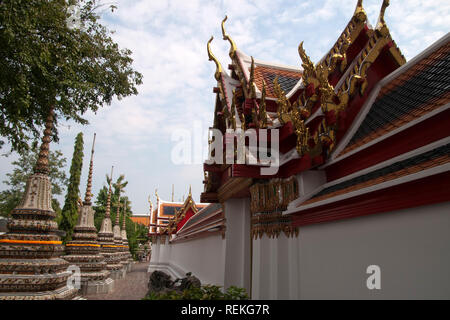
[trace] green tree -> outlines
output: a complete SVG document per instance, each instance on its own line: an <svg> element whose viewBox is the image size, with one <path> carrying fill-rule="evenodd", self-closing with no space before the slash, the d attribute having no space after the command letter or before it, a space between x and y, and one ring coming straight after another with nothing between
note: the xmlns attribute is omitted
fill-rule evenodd
<svg viewBox="0 0 450 320"><path fill-rule="evenodd" d="M78 216L78 210L80 195L79 189L83 160L83 134L80 132L76 137L73 156L70 171L70 176L64 206L62 210L62 218L58 228L65 231L66 235L63 239L64 242L70 241L73 233L73 229L76 224Z"/></svg>
<svg viewBox="0 0 450 320"><path fill-rule="evenodd" d="M127 238L129 243L130 251L134 257L139 243L143 243L148 242L148 228L136 223L131 220L132 213L131 202L126 195L121 195L119 199L119 188L121 185L122 194L126 191L124 190L128 183L125 179L125 175L121 175L116 181L112 183L113 190L111 196L111 219L114 225L117 212L117 208L119 201L121 206L120 211L120 222L123 218L124 206L126 202L126 208L125 212L126 216L126 224ZM101 225L101 223L105 216L108 191L108 186L111 179L106 175L106 185L101 188L98 194L94 208L95 212L94 222L97 229L99 232Z"/></svg>
<svg viewBox="0 0 450 320"><path fill-rule="evenodd" d="M106 186L103 186L98 193L94 209L95 211L95 217L94 222L97 230L100 230L101 223L105 216L106 211L106 207L108 192L108 186L111 179L106 175ZM114 225L115 221L119 196L119 186L122 186L122 192L123 192L128 183L125 179L125 175L121 175L116 181L111 183L112 187L111 202L111 208L110 212L111 216L111 220ZM132 216L131 205L131 201L125 196L120 197L121 212L121 216L125 199L127 202L127 216Z"/></svg>
<svg viewBox="0 0 450 320"><path fill-rule="evenodd" d="M13 209L17 206L22 198L29 175L33 173L33 169L38 157L39 150L35 144L30 150L24 150L20 155L19 159L11 163L14 167L12 172L6 174L7 179L3 181L9 188L0 192L0 214L7 217ZM62 194L67 183L67 178L64 170L66 163L66 158L64 158L62 152L58 150L49 152L49 175L52 185L52 194L53 196ZM59 202L53 197L52 202L53 209L57 213L57 220L61 218L58 215L61 212Z"/></svg>
<svg viewBox="0 0 450 320"><path fill-rule="evenodd" d="M29 147L30 142L39 138L42 126L51 108L55 109L55 125L53 129L53 139L58 142L57 119L73 120L83 125L89 122L82 116L89 110L96 112L104 104L110 104L114 96L119 99L137 93L136 86L142 83L142 75L132 68L131 50L120 49L111 37L111 32L100 23L100 17L96 12L100 5L98 0L1 0L0 5L0 134L0 147L6 141L10 142L12 150L19 151ZM80 15L73 15L72 8L78 8ZM70 24L74 16L79 24Z"/></svg>

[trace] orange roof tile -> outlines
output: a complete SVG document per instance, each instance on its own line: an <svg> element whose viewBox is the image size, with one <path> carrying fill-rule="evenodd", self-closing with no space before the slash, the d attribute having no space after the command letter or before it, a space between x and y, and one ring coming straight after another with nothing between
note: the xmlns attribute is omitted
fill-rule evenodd
<svg viewBox="0 0 450 320"><path fill-rule="evenodd" d="M265 81L266 87L266 93L267 97L275 97L273 89L273 82L278 75L278 81L281 87L285 91L286 95L298 82L301 79L302 75L301 71L296 72L294 71L282 70L274 67L260 66L257 65L254 70L255 84L261 91L263 87L263 80Z"/></svg>

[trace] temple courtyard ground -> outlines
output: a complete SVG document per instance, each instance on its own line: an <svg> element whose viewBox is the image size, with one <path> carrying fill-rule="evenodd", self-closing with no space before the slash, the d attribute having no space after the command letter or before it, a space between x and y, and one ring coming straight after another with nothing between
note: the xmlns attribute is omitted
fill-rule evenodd
<svg viewBox="0 0 450 320"><path fill-rule="evenodd" d="M132 270L126 274L125 278L121 279L115 280L114 289L110 294L106 294L87 295L83 297L88 300L140 300L145 297L148 289L147 288L150 273L147 272L149 261L145 262L134 263L132 266Z"/></svg>

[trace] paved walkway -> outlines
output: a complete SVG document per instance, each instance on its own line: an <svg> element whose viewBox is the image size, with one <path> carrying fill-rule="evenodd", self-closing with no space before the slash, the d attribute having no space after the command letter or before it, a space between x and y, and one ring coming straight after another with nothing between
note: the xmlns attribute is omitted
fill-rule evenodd
<svg viewBox="0 0 450 320"><path fill-rule="evenodd" d="M146 294L148 290L147 287L150 275L147 271L149 262L140 262L132 265L132 270L126 274L125 278L121 279L115 280L114 289L112 293L106 294L88 295L84 297L88 300L141 300Z"/></svg>

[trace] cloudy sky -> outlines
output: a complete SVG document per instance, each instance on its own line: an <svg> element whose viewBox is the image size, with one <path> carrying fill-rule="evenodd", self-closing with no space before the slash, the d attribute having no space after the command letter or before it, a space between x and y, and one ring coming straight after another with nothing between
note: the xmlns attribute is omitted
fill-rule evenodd
<svg viewBox="0 0 450 320"><path fill-rule="evenodd" d="M301 61L297 52L297 45L303 40L305 49L313 61L317 61L329 50L352 16L356 0L232 0L228 1L200 0L121 0L115 2L118 7L113 13L106 11L102 13L103 22L114 32L113 37L121 46L133 50L134 67L144 75L143 84L139 88L139 95L116 101L95 114L87 114L90 124L82 127L71 122L63 123L59 129L61 136L59 144L52 144L51 149L61 149L70 164L75 136L80 131L84 132L85 154L81 189L84 194L90 149L93 133L97 133L95 160L94 194L105 184L105 176L110 170L111 165L115 166L115 177L124 173L129 183L125 191L131 200L134 213L148 213L147 197L157 188L162 199L170 200L172 185L175 184L175 201L187 194L190 183L196 202L203 190L203 175L199 155L206 150L193 146L192 165L181 165L173 163L171 153L177 142L172 140L173 132L189 135L206 146L205 130L212 124L215 96L211 90L216 84L214 78L215 65L207 60L206 43L212 34L215 38L211 48L226 70L228 63L228 42L222 41L220 24L224 16L228 14L227 31L240 49L258 59L300 67ZM392 0L386 12L385 19L393 37L408 61L450 31L450 1ZM364 5L371 24L375 26L382 0L365 0ZM0 157L0 175L3 180L12 167L10 163L16 156ZM6 187L0 183L0 189Z"/></svg>

